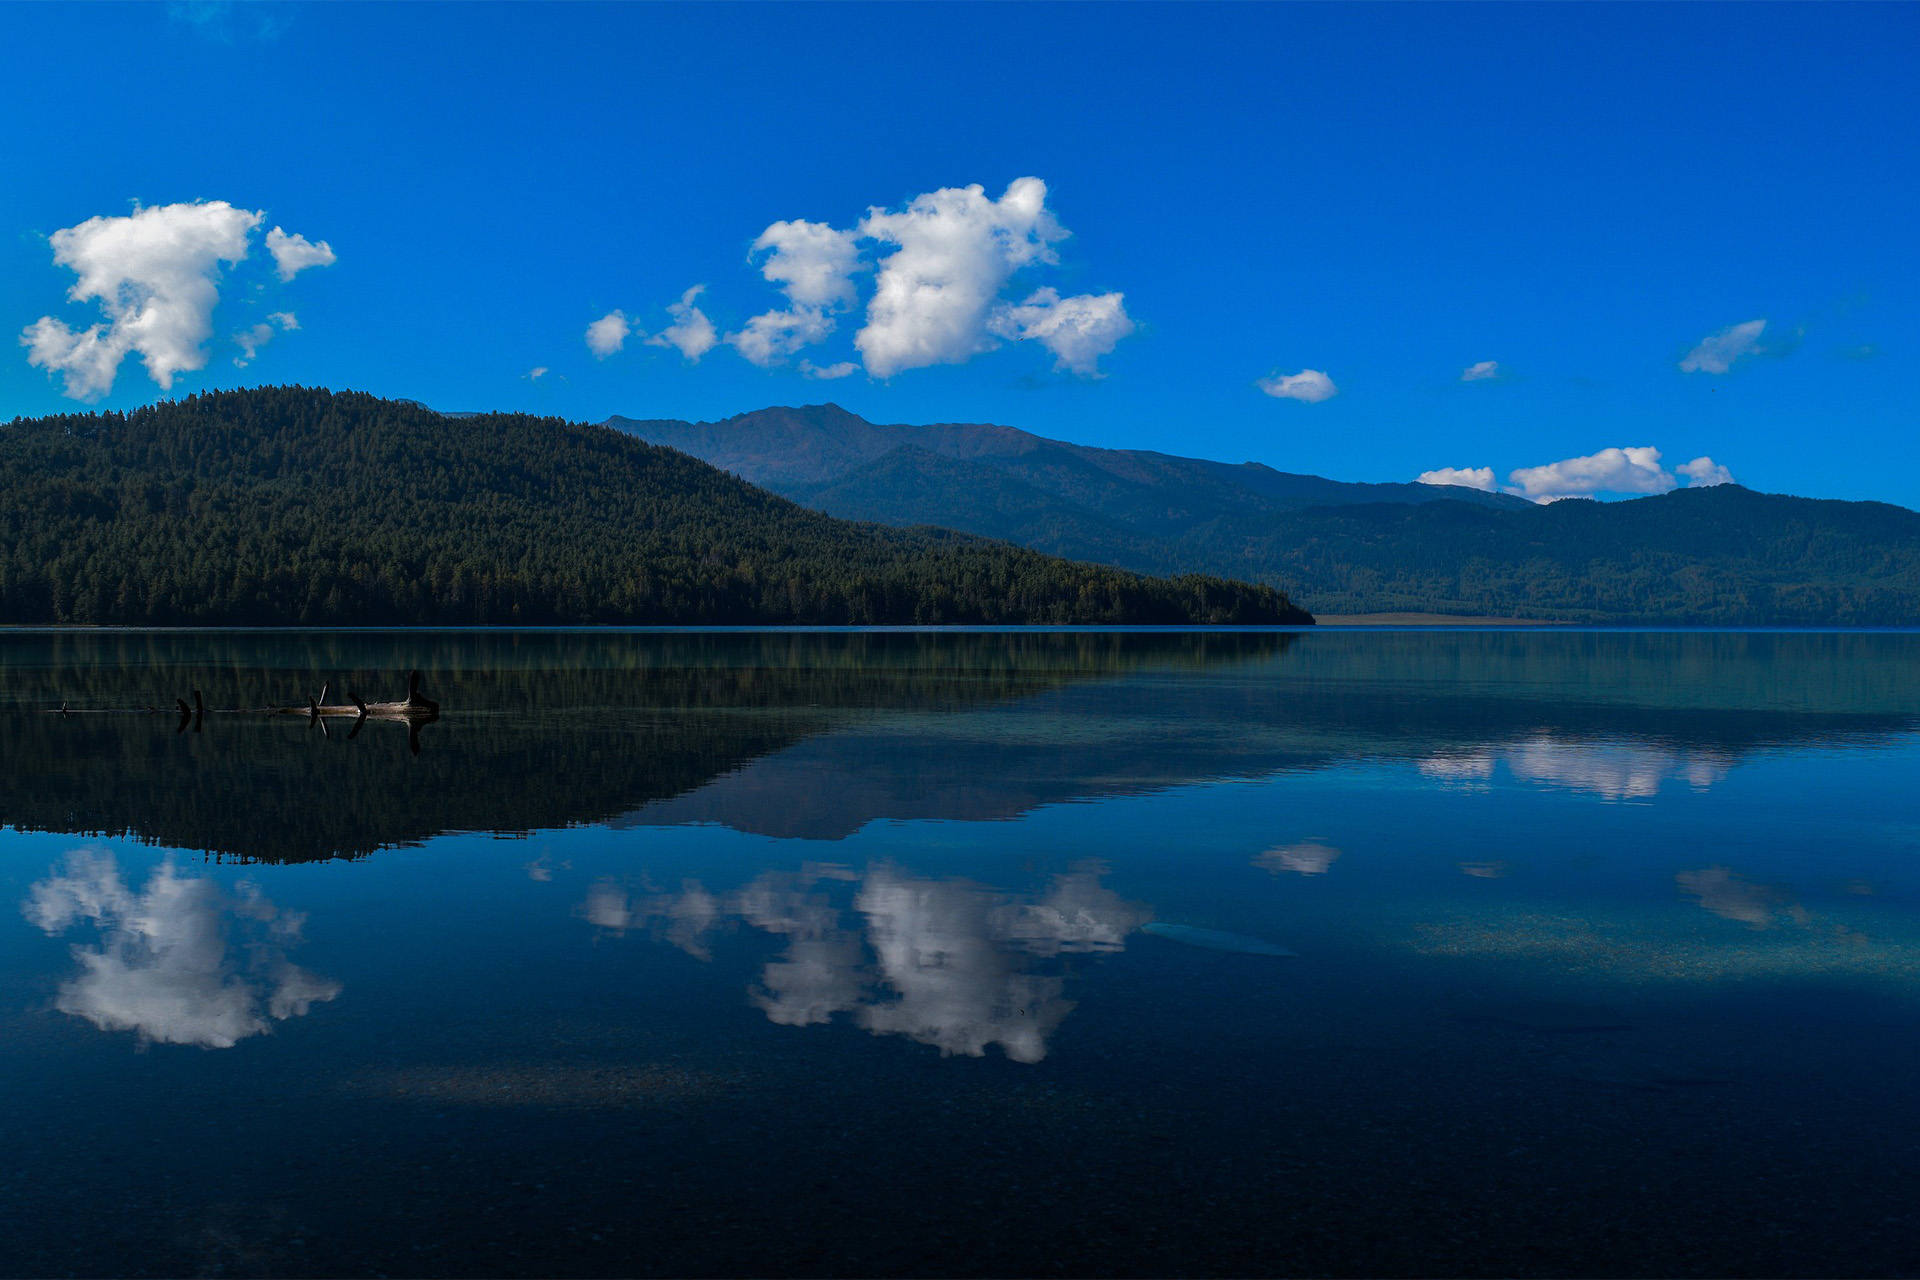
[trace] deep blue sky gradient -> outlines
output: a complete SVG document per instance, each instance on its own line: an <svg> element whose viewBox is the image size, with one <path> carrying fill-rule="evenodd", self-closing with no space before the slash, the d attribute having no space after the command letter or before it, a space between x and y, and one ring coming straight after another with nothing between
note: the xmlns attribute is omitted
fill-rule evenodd
<svg viewBox="0 0 1920 1280"><path fill-rule="evenodd" d="M1439 465L1516 468L1633 444L1659 447L1670 465L1707 453L1753 488L1919 505L1920 339L1919 6L1228 5L316 5L205 7L0 5L5 182L0 184L0 325L15 334L45 313L82 326L98 313L63 300L73 274L53 264L45 236L92 216L178 201L222 198L335 247L340 261L280 285L254 260L227 281L206 369L180 377L174 392L275 381L364 389L445 407L709 419L771 404L835 401L878 421L998 421L1089 444L1152 448L1356 479L1404 479ZM1019 277L1009 291L1122 292L1140 330L1104 359L1097 381L1057 372L1037 343L1013 344L962 364L823 383L753 367L722 346L694 366L637 342L603 362L584 347L584 326L613 307L657 331L666 304L695 282L722 332L781 301L747 261L749 243L773 220L807 218L842 226L940 187L982 183L992 196L1025 174L1044 178L1067 239L1059 266ZM1764 316L1777 349L1718 376L1678 371L1685 351L1717 329ZM74 403L11 342L0 357L0 416L58 411ZM1268 398L1256 380L1305 368L1328 371L1341 394L1317 405ZM241 371L226 335L284 306L301 320ZM104 405L128 408L162 394L131 360ZM852 359L853 315L814 360ZM1510 377L1462 384L1461 370L1494 359Z"/></svg>

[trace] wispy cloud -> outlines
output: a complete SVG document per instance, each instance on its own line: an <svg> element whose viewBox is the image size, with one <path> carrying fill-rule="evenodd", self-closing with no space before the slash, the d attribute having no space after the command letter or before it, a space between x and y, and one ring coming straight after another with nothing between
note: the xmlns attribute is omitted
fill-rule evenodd
<svg viewBox="0 0 1920 1280"><path fill-rule="evenodd" d="M1489 360L1478 362L1464 369L1460 376L1460 381L1467 382L1494 380L1504 375L1498 362Z"/></svg>
<svg viewBox="0 0 1920 1280"><path fill-rule="evenodd" d="M1711 374L1726 374L1739 360L1762 352L1760 338L1768 323L1764 318L1729 326L1702 340L1678 363L1682 372L1703 372Z"/></svg>
<svg viewBox="0 0 1920 1280"><path fill-rule="evenodd" d="M1430 485L1466 487L1489 492L1496 491L1497 485L1494 471L1491 467L1471 468L1446 467L1420 473L1416 478L1416 482Z"/></svg>
<svg viewBox="0 0 1920 1280"><path fill-rule="evenodd" d="M234 360L235 367L243 368L251 363L259 349L271 340L275 332L273 324L277 323L282 330L297 330L300 326L292 312L273 312L267 318L270 323L258 323L233 335L234 342L242 351Z"/></svg>
<svg viewBox="0 0 1920 1280"><path fill-rule="evenodd" d="M1280 375L1277 370L1272 375L1258 381L1257 385L1268 396L1310 403L1322 402L1338 394L1338 388L1326 372L1306 369L1291 375Z"/></svg>

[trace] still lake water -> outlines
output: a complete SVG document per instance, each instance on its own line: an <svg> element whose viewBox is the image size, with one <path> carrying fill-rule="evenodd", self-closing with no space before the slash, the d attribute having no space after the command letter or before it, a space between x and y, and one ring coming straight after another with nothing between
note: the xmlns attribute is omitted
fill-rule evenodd
<svg viewBox="0 0 1920 1280"><path fill-rule="evenodd" d="M1562 631L1253 633L6 633L0 652L0 1274L1300 1274L1910 1275L1920 1270L1920 633L1597 633ZM302 701L323 682L390 699L414 665L445 714L426 726L222 713ZM209 714L49 714L47 708L165 708L200 688ZM1265 940L1293 958L1191 945L1219 939L1155 923Z"/></svg>

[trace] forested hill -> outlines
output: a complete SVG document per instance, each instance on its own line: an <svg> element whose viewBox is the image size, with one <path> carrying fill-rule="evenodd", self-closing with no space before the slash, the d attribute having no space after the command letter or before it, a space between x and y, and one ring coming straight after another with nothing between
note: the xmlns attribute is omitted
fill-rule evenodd
<svg viewBox="0 0 1920 1280"><path fill-rule="evenodd" d="M1779 625L1910 625L1920 622L1920 513L1889 505L1760 494L1731 485L1618 502L1562 502L1542 507L1511 496L1422 484L1359 484L1155 453L1087 448L996 425L878 426L831 405L767 409L710 425L611 418L610 425L690 452L832 515L901 525L934 524L1006 540L1041 551L1150 573L1203 572L1277 585L1318 614L1426 612L1618 624Z"/></svg>
<svg viewBox="0 0 1920 1280"><path fill-rule="evenodd" d="M335 625L370 624L626 624L1267 623L1311 621L1275 589L1197 576L1158 580L940 530L863 526L807 510L694 459L604 427L506 413L449 418L415 404L288 386L203 394L134 411L19 419L0 427L0 623Z"/></svg>

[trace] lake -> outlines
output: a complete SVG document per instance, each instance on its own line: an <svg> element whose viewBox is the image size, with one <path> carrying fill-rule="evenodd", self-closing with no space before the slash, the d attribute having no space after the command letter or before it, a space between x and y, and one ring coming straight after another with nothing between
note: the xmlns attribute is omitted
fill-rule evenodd
<svg viewBox="0 0 1920 1280"><path fill-rule="evenodd" d="M0 1143L0 1272L9 1275L1245 1275L1913 1275L1920 1180L1920 634L1517 631L1252 632L132 632L0 633ZM442 710L430 723L257 713L318 695L401 698L410 667Z"/></svg>

